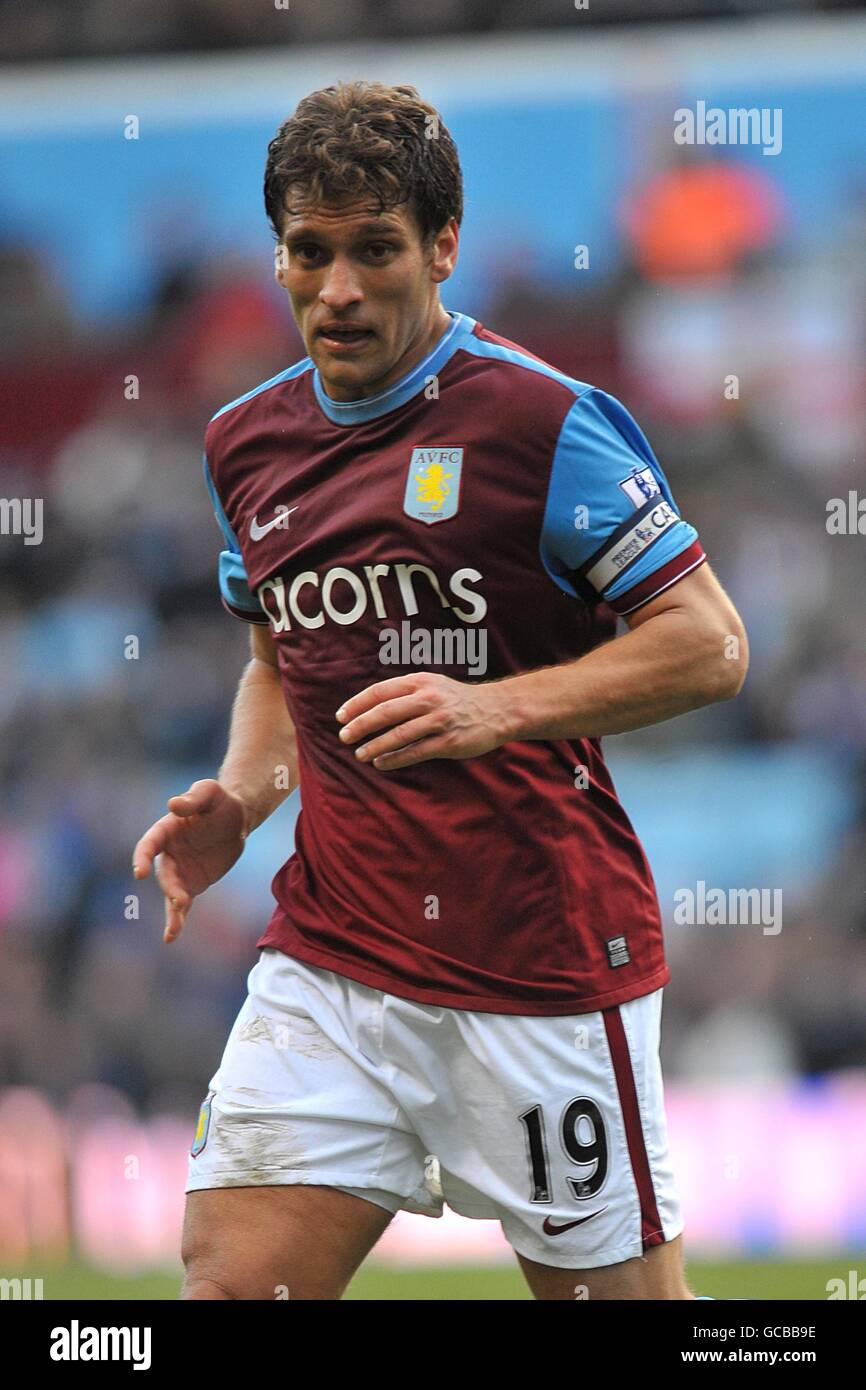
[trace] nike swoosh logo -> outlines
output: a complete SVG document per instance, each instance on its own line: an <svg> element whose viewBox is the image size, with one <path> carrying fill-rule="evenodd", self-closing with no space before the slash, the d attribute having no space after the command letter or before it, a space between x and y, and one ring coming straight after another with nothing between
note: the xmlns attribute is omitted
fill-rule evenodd
<svg viewBox="0 0 866 1390"><path fill-rule="evenodd" d="M607 1210L607 1205L596 1212L584 1217L562 1224L554 1224L549 1217L544 1220L543 1227L544 1233L550 1235L557 1235L563 1233L592 1219L596 1216Z"/></svg>
<svg viewBox="0 0 866 1390"><path fill-rule="evenodd" d="M271 521L260 526L255 515L250 524L250 536L253 541L257 541L264 537L271 530L282 525L287 517L298 508L282 508Z"/></svg>

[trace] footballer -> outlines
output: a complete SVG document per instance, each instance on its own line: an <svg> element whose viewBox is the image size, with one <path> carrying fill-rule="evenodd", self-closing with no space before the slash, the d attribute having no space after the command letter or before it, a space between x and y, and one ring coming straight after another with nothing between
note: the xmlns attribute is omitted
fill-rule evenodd
<svg viewBox="0 0 866 1390"><path fill-rule="evenodd" d="M232 868L250 835L298 785L301 802L294 851L273 880L274 911L260 938L246 998L209 1086L188 1160L184 1299L338 1299L397 1211L498 1219L536 1298L693 1299L684 1274L681 1212L669 1154L659 1056L661 997L669 980L658 900L648 863L606 768L600 741L736 695L746 675L746 635L641 430L619 400L558 370L439 297L456 264L463 205L459 154L439 114L411 86L352 81L310 93L270 142L263 191L277 241L276 270L309 356L219 410L206 428L204 474L223 537L218 583L225 608L250 625L251 653L234 702L227 753L217 778L195 782L141 838L132 861L138 879L155 869L166 901L165 941L178 939L195 898ZM484 671L464 658L483 633Z"/></svg>

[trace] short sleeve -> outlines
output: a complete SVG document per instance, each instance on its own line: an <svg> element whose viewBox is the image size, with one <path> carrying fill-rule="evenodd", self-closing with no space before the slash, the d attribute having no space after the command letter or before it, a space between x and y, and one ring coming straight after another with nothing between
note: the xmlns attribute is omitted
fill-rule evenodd
<svg viewBox="0 0 866 1390"><path fill-rule="evenodd" d="M243 560L237 538L226 516L216 491L206 452L203 459L205 481L226 546L219 555L218 570L218 581L220 594L224 607L236 617L258 624L266 624L268 620L255 596L251 593Z"/></svg>
<svg viewBox="0 0 866 1390"><path fill-rule="evenodd" d="M548 573L563 590L592 604L603 600L619 613L625 615L660 594L706 559L694 527L681 518L662 471L643 432L619 400L594 387L578 397L563 424L554 454L541 539L541 556Z"/></svg>

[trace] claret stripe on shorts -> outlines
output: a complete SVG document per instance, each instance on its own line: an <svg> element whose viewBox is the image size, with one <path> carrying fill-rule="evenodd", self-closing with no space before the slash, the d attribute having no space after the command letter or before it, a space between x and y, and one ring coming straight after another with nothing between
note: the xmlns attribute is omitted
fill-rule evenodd
<svg viewBox="0 0 866 1390"><path fill-rule="evenodd" d="M629 1155L638 1192L641 1215L641 1239L644 1250L665 1242L645 1142L630 1054L619 1007L603 1010L603 1015L625 1127Z"/></svg>

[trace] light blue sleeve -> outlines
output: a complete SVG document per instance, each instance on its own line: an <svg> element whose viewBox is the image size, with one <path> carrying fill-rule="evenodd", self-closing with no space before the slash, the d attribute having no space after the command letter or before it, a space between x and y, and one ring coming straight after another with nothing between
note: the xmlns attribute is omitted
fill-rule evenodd
<svg viewBox="0 0 866 1390"><path fill-rule="evenodd" d="M577 397L563 424L554 454L540 545L542 561L550 576L565 592L592 601L617 599L688 549L698 537L695 528L680 518L667 481L644 434L625 407L615 398L595 387Z"/></svg>
<svg viewBox="0 0 866 1390"><path fill-rule="evenodd" d="M227 547L219 554L218 571L219 590L224 603L235 615L257 623L266 623L267 619L257 599L250 591L245 568L237 538L225 514L214 485L206 452L203 457L205 482Z"/></svg>

